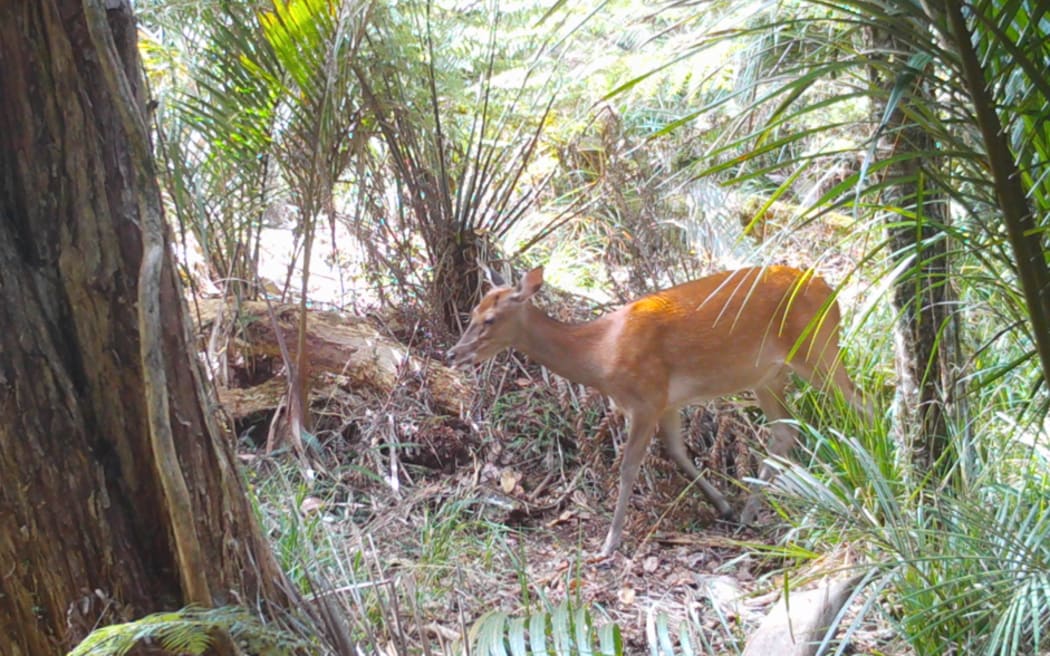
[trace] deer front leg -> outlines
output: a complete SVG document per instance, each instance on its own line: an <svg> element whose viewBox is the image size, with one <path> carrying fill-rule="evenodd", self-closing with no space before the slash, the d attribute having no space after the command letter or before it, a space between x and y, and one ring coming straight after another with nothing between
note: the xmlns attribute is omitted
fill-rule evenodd
<svg viewBox="0 0 1050 656"><path fill-rule="evenodd" d="M623 451L620 472L620 482L617 500L611 525L603 546L599 554L602 558L610 556L616 549L620 542L628 504L638 475L641 464L657 423L655 417L643 412L632 412L629 416L630 429L626 445Z"/></svg>
<svg viewBox="0 0 1050 656"><path fill-rule="evenodd" d="M773 434L766 451L770 454L784 459L796 443L797 437L797 430L782 421L792 418L784 403L782 389L776 389L771 386L755 390L756 397ZM753 485L740 518L741 523L746 525L752 523L761 500L761 495ZM774 469L763 463L758 478L763 481L769 481L775 473Z"/></svg>
<svg viewBox="0 0 1050 656"><path fill-rule="evenodd" d="M681 433L681 417L678 409L667 411L660 419L658 434L668 452L687 477L696 482L707 499L716 509L722 518L731 519L734 514L732 509L722 494L711 484L706 480L690 458Z"/></svg>

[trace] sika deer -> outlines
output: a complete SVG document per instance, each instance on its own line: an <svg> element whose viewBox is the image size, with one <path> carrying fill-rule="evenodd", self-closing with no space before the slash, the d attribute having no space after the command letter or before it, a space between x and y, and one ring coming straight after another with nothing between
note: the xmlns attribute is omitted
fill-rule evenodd
<svg viewBox="0 0 1050 656"><path fill-rule="evenodd" d="M779 420L790 418L782 397L791 370L818 388L836 387L859 411L870 414L858 391L839 362L839 309L831 288L813 273L779 265L718 273L644 297L590 322L570 325L552 319L530 302L543 283L542 267L529 271L516 287L499 286L488 292L472 312L470 324L449 355L455 364L478 363L511 346L568 380L595 388L612 399L627 415L631 426L622 457L619 491L612 522L600 555L609 556L620 542L628 501L649 443L655 431L686 475L696 480L704 494L723 517L732 518L733 511L723 496L699 474L683 443L679 409L686 405L751 389L772 427L768 452L784 458L796 441L795 429ZM749 524L757 507L757 494L751 493L741 520ZM760 477L767 481L773 471L763 466Z"/></svg>

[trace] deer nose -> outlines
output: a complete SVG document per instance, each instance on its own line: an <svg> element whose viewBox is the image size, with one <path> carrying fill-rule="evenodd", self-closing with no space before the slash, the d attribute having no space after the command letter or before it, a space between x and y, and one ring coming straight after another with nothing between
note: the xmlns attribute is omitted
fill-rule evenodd
<svg viewBox="0 0 1050 656"><path fill-rule="evenodd" d="M474 354L469 345L465 346L460 343L458 343L450 348L447 353L448 362L452 366L471 363L474 359Z"/></svg>

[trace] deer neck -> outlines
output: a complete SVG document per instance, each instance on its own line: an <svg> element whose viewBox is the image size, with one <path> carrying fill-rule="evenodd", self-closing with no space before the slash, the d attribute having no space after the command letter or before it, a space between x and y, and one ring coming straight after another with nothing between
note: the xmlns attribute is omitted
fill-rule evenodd
<svg viewBox="0 0 1050 656"><path fill-rule="evenodd" d="M601 355L608 326L606 316L590 322L575 324L563 323L548 316L541 310L531 305L526 308L527 314L524 331L516 346L529 357L555 373L571 381L601 390L603 377L603 363Z"/></svg>

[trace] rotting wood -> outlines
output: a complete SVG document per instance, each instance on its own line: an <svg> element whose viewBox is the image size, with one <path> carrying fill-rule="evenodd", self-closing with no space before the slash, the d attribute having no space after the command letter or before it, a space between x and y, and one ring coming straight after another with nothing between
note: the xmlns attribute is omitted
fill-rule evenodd
<svg viewBox="0 0 1050 656"><path fill-rule="evenodd" d="M412 354L409 348L381 332L365 320L344 317L332 312L308 312L306 345L308 368L313 375L328 373L347 377L354 388L366 388L374 393L389 395L405 385L415 385L426 392L435 410L455 416L471 403L471 392L461 373L430 359ZM237 332L245 348L254 354L281 359L280 351L273 325L263 302L242 302L237 320L241 329ZM219 396L235 419L265 409L268 400L275 400L272 384L268 382L249 390L220 390ZM281 306L276 308L277 321L289 344L295 349L299 308L294 306ZM199 331L206 329L218 314L222 299L205 299L200 301ZM296 359L295 350L289 356Z"/></svg>
<svg viewBox="0 0 1050 656"><path fill-rule="evenodd" d="M287 391L287 381L282 377L274 377L261 384L246 388L217 388L218 399L225 410L235 421L250 417L258 413L272 410L278 406Z"/></svg>

